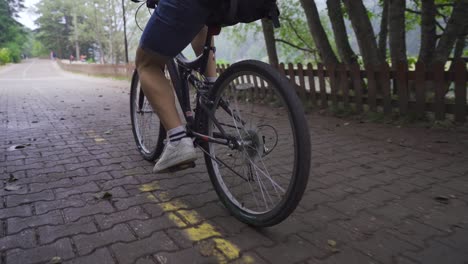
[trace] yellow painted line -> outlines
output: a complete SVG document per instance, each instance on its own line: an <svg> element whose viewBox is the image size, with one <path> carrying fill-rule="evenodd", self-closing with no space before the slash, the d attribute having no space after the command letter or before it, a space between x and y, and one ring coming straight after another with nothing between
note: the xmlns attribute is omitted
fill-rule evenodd
<svg viewBox="0 0 468 264"><path fill-rule="evenodd" d="M239 260L240 252L239 247L221 236L223 235L218 232L214 226L204 221L204 220L195 210L188 210L189 206L178 199L174 199L170 201L158 204L163 211L167 213L169 219L175 223L177 227L182 228L187 236L191 241L198 242L205 240L210 239L214 242L214 247L200 247L200 254L204 256L213 256L217 259L218 263L225 263L237 259L242 263L250 264L255 262L253 258L249 256L242 256ZM143 192L147 192L155 190L160 190L159 183L156 181L151 183L141 185L139 189ZM149 194L148 197L151 201L160 200L164 201L170 199L169 193L163 191L156 194L156 196ZM191 227L187 227L187 224L192 225Z"/></svg>
<svg viewBox="0 0 468 264"><path fill-rule="evenodd" d="M91 138L93 138L96 143L101 143L106 141L105 139L96 134L94 130L92 130L84 132Z"/></svg>

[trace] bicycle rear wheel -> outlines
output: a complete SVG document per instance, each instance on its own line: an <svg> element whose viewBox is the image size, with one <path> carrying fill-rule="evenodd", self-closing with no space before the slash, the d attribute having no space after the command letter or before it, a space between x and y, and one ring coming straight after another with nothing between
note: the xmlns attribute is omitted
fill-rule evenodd
<svg viewBox="0 0 468 264"><path fill-rule="evenodd" d="M132 78L130 96L130 105L132 129L134 137L138 150L145 160L152 161L156 160L162 153L164 146L164 140L166 137L166 132L160 121L159 117L157 116L143 92L137 71L135 70Z"/></svg>
<svg viewBox="0 0 468 264"><path fill-rule="evenodd" d="M307 184L311 160L309 131L301 103L287 79L267 64L256 61L243 61L233 65L222 74L210 93L210 100L214 103L211 110L222 129L206 114L204 120L206 124L205 131L210 137L223 138L227 135L235 144L229 146L213 143L202 144L206 152L205 160L211 180L220 199L236 218L250 225L263 227L274 225L282 221L292 213L301 199Z"/></svg>

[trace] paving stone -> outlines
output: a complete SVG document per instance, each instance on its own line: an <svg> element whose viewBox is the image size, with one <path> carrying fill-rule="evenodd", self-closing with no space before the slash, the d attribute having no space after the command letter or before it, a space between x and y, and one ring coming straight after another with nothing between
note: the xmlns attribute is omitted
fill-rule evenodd
<svg viewBox="0 0 468 264"><path fill-rule="evenodd" d="M48 189L53 189L70 186L71 184L71 180L67 178L52 182L38 183L34 183L30 184L31 193L32 192L39 192Z"/></svg>
<svg viewBox="0 0 468 264"><path fill-rule="evenodd" d="M40 227L37 230L42 244L46 244L51 242L59 238L71 236L79 234L89 234L94 233L98 231L95 225L92 220L89 216L88 218L82 218L76 222L71 223L62 225L58 225L52 226L48 225Z"/></svg>
<svg viewBox="0 0 468 264"><path fill-rule="evenodd" d="M137 195L128 197L128 198L119 199L115 204L116 207L120 210L124 210L134 206L149 203L154 203L158 202L158 200L155 195L153 195L149 193L145 193ZM146 209L145 205L143 207Z"/></svg>
<svg viewBox="0 0 468 264"><path fill-rule="evenodd" d="M346 230L349 230L361 234L365 236L371 236L376 232L380 230L392 227L393 223L387 220L381 216L377 216L365 211L362 211L357 216L348 219L336 221L335 223L340 226Z"/></svg>
<svg viewBox="0 0 468 264"><path fill-rule="evenodd" d="M49 262L52 258L56 257L60 257L60 259L65 260L72 258L74 255L73 251L72 246L68 237L63 239L59 240L52 244L47 245L25 250L17 249L7 251L6 256L6 263L19 263L23 264L36 263L40 263Z"/></svg>
<svg viewBox="0 0 468 264"><path fill-rule="evenodd" d="M459 263L461 264L467 263L468 259L468 254L465 250L461 251L447 246L436 241L431 241L428 246L424 250L417 252L405 252L404 255L408 257L412 260L416 260L420 262L425 264L448 263L455 264Z"/></svg>
<svg viewBox="0 0 468 264"><path fill-rule="evenodd" d="M441 237L435 239L435 240L458 250L467 252L466 244L467 246L468 244L468 229L464 228L454 228L454 232L449 236Z"/></svg>
<svg viewBox="0 0 468 264"><path fill-rule="evenodd" d="M202 256L199 251L195 248L186 249L171 253L165 252L160 253L153 255L159 263L171 264L186 263L200 264L209 263L219 263L215 256Z"/></svg>
<svg viewBox="0 0 468 264"><path fill-rule="evenodd" d="M128 176L126 177L125 177L117 179L104 182L101 186L103 190L107 190L117 186L132 185L136 185L140 183L132 176Z"/></svg>
<svg viewBox="0 0 468 264"><path fill-rule="evenodd" d="M353 197L350 197L346 199L341 201L328 203L327 205L347 215L355 215L361 210L366 209L370 209L375 206L371 203L367 201Z"/></svg>
<svg viewBox="0 0 468 264"><path fill-rule="evenodd" d="M146 220L136 220L129 222L129 224L137 235L140 237L146 237L153 233L154 232L167 229L173 227L177 227L177 225L173 220L169 219L168 215L163 215L163 216ZM181 221L183 220L178 220Z"/></svg>
<svg viewBox="0 0 468 264"><path fill-rule="evenodd" d="M272 247L267 248L265 247L261 247L255 250L261 257L267 260L272 263L294 263L299 261L303 261L310 257L323 254L320 249L317 248L308 242L296 236L292 236L285 243L281 243Z"/></svg>
<svg viewBox="0 0 468 264"><path fill-rule="evenodd" d="M112 257L108 249L106 248L100 248L91 254L86 256L76 258L69 261L65 262L65 264L90 264L94 263L105 264L114 264L115 262Z"/></svg>
<svg viewBox="0 0 468 264"><path fill-rule="evenodd" d="M8 234L12 234L27 228L35 227L43 225L55 225L64 223L61 213L57 210L58 211L52 211L48 213L40 215L37 215L25 218L10 218L7 220L8 226Z"/></svg>
<svg viewBox="0 0 468 264"><path fill-rule="evenodd" d="M178 248L174 243L164 232L158 232L151 235L150 237L133 242L124 244L125 243L118 243L111 246L112 249L115 253L117 258L120 263L131 263L140 257L146 255L151 254L155 254L164 251L176 250Z"/></svg>
<svg viewBox="0 0 468 264"><path fill-rule="evenodd" d="M98 161L96 160L92 160L90 161L73 164L69 164L65 165L65 167L67 171L71 171L82 168L87 168L95 166L99 166L100 165Z"/></svg>
<svg viewBox="0 0 468 264"><path fill-rule="evenodd" d="M7 206L9 207L13 207L18 205L31 203L37 201L47 201L54 200L54 195L52 191L50 190L46 190L41 192L22 195L11 195L7 196Z"/></svg>
<svg viewBox="0 0 468 264"><path fill-rule="evenodd" d="M54 210L66 208L81 207L82 207L86 204L83 200L73 199L57 199L59 200L37 202L34 204L36 211L37 214L41 214Z"/></svg>
<svg viewBox="0 0 468 264"><path fill-rule="evenodd" d="M30 216L32 215L32 211L30 206L28 205L23 205L14 207L8 208L6 208L0 209L0 218L5 219L5 218L20 217Z"/></svg>
<svg viewBox="0 0 468 264"><path fill-rule="evenodd" d="M362 200L372 203L374 205L378 206L383 205L391 201L401 199L401 197L399 196L386 191L380 188L375 188L365 193L355 195L356 198Z"/></svg>
<svg viewBox="0 0 468 264"><path fill-rule="evenodd" d="M36 241L34 231L33 229L28 229L14 235L2 237L0 239L0 251L4 251L10 249L16 248L20 248L24 249L33 247L36 245Z"/></svg>
<svg viewBox="0 0 468 264"><path fill-rule="evenodd" d="M84 234L75 236L74 235L73 240L80 255L87 255L95 249L102 246L114 244L118 242L129 242L135 240L135 238L126 225L121 224L115 226L111 229L93 234L85 235Z"/></svg>
<svg viewBox="0 0 468 264"><path fill-rule="evenodd" d="M131 220L141 219L139 220L147 219L150 217L145 213L143 211L140 207L132 207L130 209L109 214L105 215L98 215L94 216L95 219L101 229L106 229L111 227L116 224L121 223L128 222Z"/></svg>
<svg viewBox="0 0 468 264"><path fill-rule="evenodd" d="M79 194L87 192L96 192L100 191L100 188L93 182L89 182L85 184L80 186L71 186L68 188L59 188L55 190L56 196L59 199L65 198L74 194Z"/></svg>
<svg viewBox="0 0 468 264"><path fill-rule="evenodd" d="M97 203L98 204L87 205L83 207L73 208L67 208L63 210L65 216L65 220L68 222L72 222L80 218L81 217L98 214L101 213L110 213L114 211L114 209L110 203L106 201L104 201Z"/></svg>
<svg viewBox="0 0 468 264"><path fill-rule="evenodd" d="M414 251L419 249L417 246L396 238L388 233L384 232L377 232L373 237L367 240L363 241L357 243L352 245L352 246L360 251L364 254L373 258L383 263L391 263L394 258L402 253L406 251Z"/></svg>
<svg viewBox="0 0 468 264"><path fill-rule="evenodd" d="M348 246L341 246L337 248L339 251L335 253L324 259L316 260L307 263L313 263L334 264L348 263L351 264L377 264L378 262L370 257L365 255L357 250L353 249Z"/></svg>
<svg viewBox="0 0 468 264"><path fill-rule="evenodd" d="M107 172L103 172L95 175L91 175L83 177L73 177L72 179L73 183L77 185L81 185L90 182L95 182L111 180L113 179L111 175Z"/></svg>
<svg viewBox="0 0 468 264"><path fill-rule="evenodd" d="M135 263L136 264L153 264L158 263L154 261L152 256L144 256L146 257L142 257L138 259Z"/></svg>
<svg viewBox="0 0 468 264"><path fill-rule="evenodd" d="M377 208L371 212L375 213L374 214L382 216L387 219L396 224L397 224L401 222L406 218L415 214L414 211L411 210L401 205L401 204L397 202L393 202L381 207ZM403 203L405 202L400 202Z"/></svg>

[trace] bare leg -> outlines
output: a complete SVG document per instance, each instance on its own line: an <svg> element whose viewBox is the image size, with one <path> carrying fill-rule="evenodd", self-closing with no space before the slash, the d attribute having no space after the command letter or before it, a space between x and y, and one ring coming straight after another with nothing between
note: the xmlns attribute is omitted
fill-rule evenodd
<svg viewBox="0 0 468 264"><path fill-rule="evenodd" d="M200 32L193 40L191 44L192 44L192 47L196 54L198 56L202 54L208 30L209 29L205 26ZM215 54L211 50L205 74L206 77L215 77L217 76L216 69L216 63ZM214 39L212 39L211 45L214 46Z"/></svg>
<svg viewBox="0 0 468 264"><path fill-rule="evenodd" d="M175 103L175 96L172 87L163 72L165 65L169 58L138 48L136 59L136 64L143 90L151 105L156 112L166 130L172 129L182 125ZM207 27L204 27L192 42L192 46L196 54L200 55L203 51L207 33ZM206 77L216 77L216 63L214 53L210 51L210 58L208 62L206 73L205 72ZM214 41L212 41L213 46Z"/></svg>
<svg viewBox="0 0 468 264"><path fill-rule="evenodd" d="M151 105L156 112L166 130L172 129L182 125L181 121L176 108L174 91L173 90L163 71L168 58L158 55L154 53L145 51L138 47L136 59L136 65L143 90Z"/></svg>

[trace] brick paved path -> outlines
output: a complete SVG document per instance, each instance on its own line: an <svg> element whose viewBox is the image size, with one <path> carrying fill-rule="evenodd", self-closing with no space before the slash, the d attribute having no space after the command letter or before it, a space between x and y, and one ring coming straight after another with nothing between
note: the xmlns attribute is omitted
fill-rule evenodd
<svg viewBox="0 0 468 264"><path fill-rule="evenodd" d="M437 131L420 128L401 128L372 124L363 124L315 115L309 116L313 145L313 169L307 191L297 211L283 223L271 228L256 230L235 221L220 204L211 186L203 163L199 162L197 168L179 173L155 176L150 174L152 164L144 161L136 151L131 132L128 105L128 83L64 73L49 61L30 61L0 69L0 235L0 264L45 263L59 260L66 263L214 263L220 262L249 263L468 263L468 131ZM25 149L6 151L11 145L26 144ZM102 199L106 192L112 194L111 199ZM11 186L21 188L7 191Z"/></svg>

